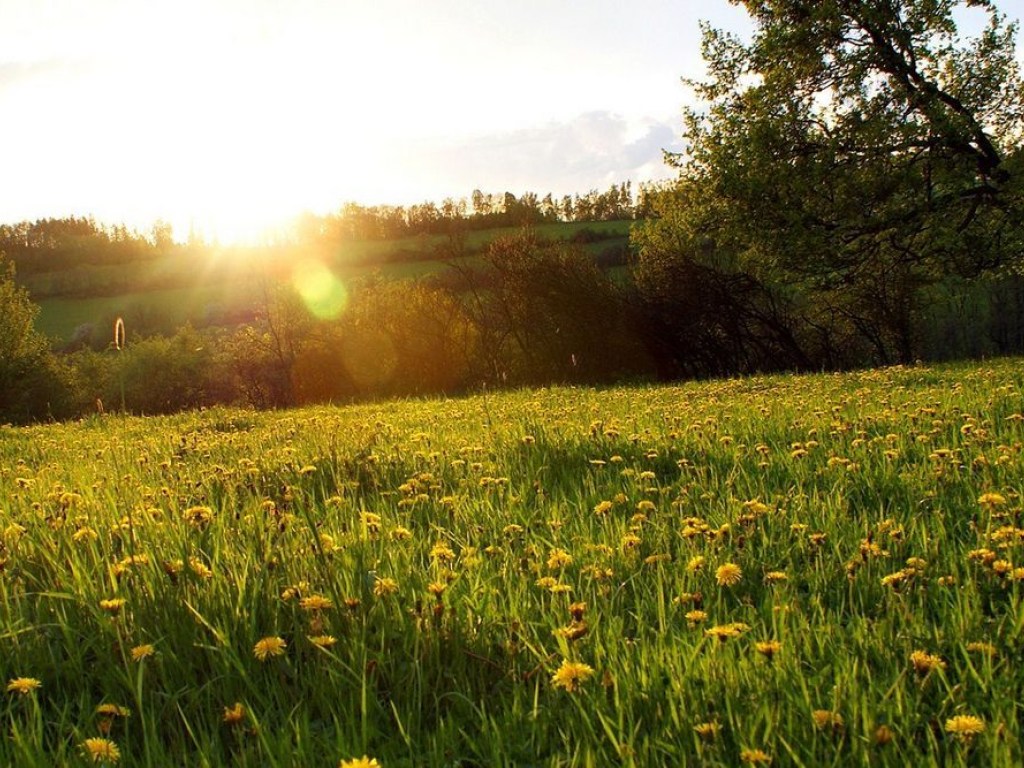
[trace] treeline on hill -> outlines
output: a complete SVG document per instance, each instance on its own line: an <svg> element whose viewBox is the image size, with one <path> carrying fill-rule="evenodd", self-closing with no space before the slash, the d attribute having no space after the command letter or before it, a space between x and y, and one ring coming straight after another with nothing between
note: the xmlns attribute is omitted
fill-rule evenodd
<svg viewBox="0 0 1024 768"><path fill-rule="evenodd" d="M573 243L544 243L529 231L493 242L480 261L460 260L460 237L451 237L450 270L416 281L367 281L353 288L343 313L330 320L318 319L286 290L270 291L255 321L231 330L182 329L172 338L134 339L120 352L83 351L57 360L32 333L28 297L8 284L3 295L19 309L0 316L22 318L0 350L3 419L22 419L87 411L96 400L148 413L222 402L244 402L260 407L556 382L595 383L642 379L717 376L763 371L825 369L1024 352L1024 90L1014 49L1014 30L989 2L974 4L990 21L978 37L965 40L956 33L955 3L920 0L820 3L786 0L768 4L743 0L756 26L749 43L708 28L703 41L709 79L693 84L702 101L685 119L686 154L676 158L678 180L645 200L646 221L633 224L630 280L604 271Z"/></svg>
<svg viewBox="0 0 1024 768"><path fill-rule="evenodd" d="M299 218L289 230L276 233L270 247L294 244L329 246L341 242L373 240L393 240L419 235L447 235L455 231L524 227L548 222L609 221L646 218L651 212L653 186L640 184L634 194L632 182L626 181L602 191L556 197L549 193L542 197L534 192L493 194L474 190L470 198L448 198L439 203L428 201L410 206L345 204L336 212L324 215L307 214ZM158 220L146 234L122 225L104 225L87 216L45 219L0 225L0 251L14 262L21 277L47 272L71 271L84 266L111 266L131 264L171 254L181 259L206 257L210 244L198 233L192 233L185 243L175 242L170 224Z"/></svg>

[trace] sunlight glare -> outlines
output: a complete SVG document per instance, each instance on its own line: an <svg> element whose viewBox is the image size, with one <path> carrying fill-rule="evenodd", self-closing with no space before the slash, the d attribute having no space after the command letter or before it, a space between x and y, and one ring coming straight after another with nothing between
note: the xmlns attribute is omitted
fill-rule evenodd
<svg viewBox="0 0 1024 768"><path fill-rule="evenodd" d="M307 308L319 319L335 319L345 310L348 299L348 293L341 281L320 261L308 260L299 263L294 269L292 277L293 285Z"/></svg>

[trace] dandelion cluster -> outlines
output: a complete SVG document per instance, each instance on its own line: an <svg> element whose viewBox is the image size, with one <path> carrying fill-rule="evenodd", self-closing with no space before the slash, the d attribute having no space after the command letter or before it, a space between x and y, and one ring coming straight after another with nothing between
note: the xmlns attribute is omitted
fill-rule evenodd
<svg viewBox="0 0 1024 768"><path fill-rule="evenodd" d="M134 418L0 430L0 662L7 681L4 730L22 740L0 740L0 764L44 762L378 766L434 758L488 764L512 754L547 764L565 760L567 743L580 764L607 762L613 742L617 759L650 765L911 764L968 758L980 765L1023 764L1018 712L1024 684L1015 661L1024 568L1024 418L1019 360L978 366L901 368L809 377L769 377L638 388L529 390L444 401L408 401L266 413L219 409L165 419Z"/></svg>

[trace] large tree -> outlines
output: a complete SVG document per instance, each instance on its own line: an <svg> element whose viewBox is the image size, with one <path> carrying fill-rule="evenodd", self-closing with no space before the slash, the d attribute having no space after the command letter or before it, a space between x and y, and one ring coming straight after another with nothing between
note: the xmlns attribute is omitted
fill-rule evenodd
<svg viewBox="0 0 1024 768"><path fill-rule="evenodd" d="M739 0L756 25L749 42L705 26L703 48L709 76L692 84L701 103L685 115L686 151L673 159L680 169L679 183L662 207L664 218L641 236L641 281L653 287L680 264L748 278L758 307L786 305L785 315L828 346L845 332L852 332L883 362L912 359L915 353L916 315L924 288L951 275L967 278L1016 265L1022 258L1022 173L1020 148L1024 139L1024 95L1014 49L1015 30L988 0ZM980 34L967 40L958 34L955 18L966 8L986 21Z"/></svg>

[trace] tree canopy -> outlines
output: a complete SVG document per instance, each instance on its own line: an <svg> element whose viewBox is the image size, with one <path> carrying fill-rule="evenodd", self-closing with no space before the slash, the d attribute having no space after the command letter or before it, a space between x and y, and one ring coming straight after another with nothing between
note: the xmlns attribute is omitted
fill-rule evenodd
<svg viewBox="0 0 1024 768"><path fill-rule="evenodd" d="M746 275L812 327L832 331L839 323L865 339L882 362L914 357L915 317L926 287L955 275L964 279L1018 266L1022 256L1024 93L1014 49L1015 29L989 0L742 0L756 25L750 41L705 26L703 44L708 77L692 84L701 104L684 115L685 152L672 158L681 174L669 201L662 201L662 220L640 238L647 280L661 279L681 262ZM968 6L987 20L982 32L969 40L957 33L957 10Z"/></svg>

